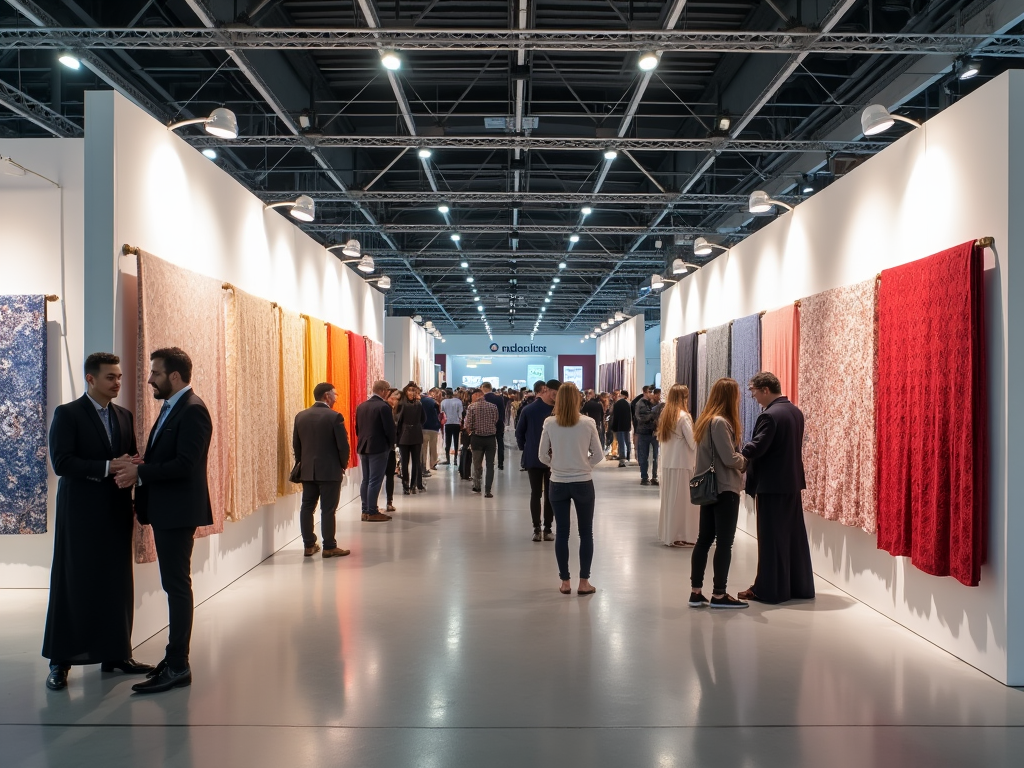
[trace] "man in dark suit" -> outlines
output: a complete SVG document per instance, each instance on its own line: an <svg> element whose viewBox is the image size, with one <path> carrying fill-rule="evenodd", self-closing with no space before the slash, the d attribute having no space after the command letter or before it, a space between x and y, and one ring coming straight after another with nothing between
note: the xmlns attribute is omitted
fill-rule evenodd
<svg viewBox="0 0 1024 768"><path fill-rule="evenodd" d="M100 663L104 673L117 669L130 674L148 673L154 667L132 660L131 638L134 606L132 552L133 506L131 488L118 489L114 477L119 466L130 463L137 450L132 412L112 403L120 391L122 375L117 355L94 352L85 361L86 394L73 402L56 407L49 435L49 447L54 471L60 478L57 492L53 559L42 655L50 660L50 672L45 685L52 690L66 689L69 666Z"/></svg>
<svg viewBox="0 0 1024 768"><path fill-rule="evenodd" d="M149 434L144 460L122 467L117 474L118 487L136 486L136 511L141 523L152 525L162 585L168 599L169 639L163 659L145 682L132 686L136 692L160 692L192 684L191 672L188 664L194 605L191 581L191 559L196 528L213 522L207 475L207 462L212 433L212 421L206 405L191 388L192 361L181 348L171 347L151 352L151 374L148 380L155 398L164 401L159 415Z"/></svg>
<svg viewBox="0 0 1024 768"><path fill-rule="evenodd" d="M763 409L756 422L751 440L741 449L748 462L745 493L755 497L757 517L758 566L754 585L739 594L740 599L776 604L793 599L812 599L815 594L810 552L803 514L801 492L806 487L802 456L804 421L803 413L783 395L778 377L769 372L760 372L749 381L748 390Z"/></svg>
<svg viewBox="0 0 1024 768"><path fill-rule="evenodd" d="M609 429L614 433L618 447L618 467L625 467L630 457L630 434L632 427L632 411L627 390L620 390L618 399L613 403L609 425Z"/></svg>
<svg viewBox="0 0 1024 768"><path fill-rule="evenodd" d="M549 466L539 460L539 446L544 422L552 413L557 391L561 384L558 380L553 379L546 382L540 381L535 383L536 400L521 408L515 431L518 446L523 453L523 464L527 471L530 483L530 510L534 529L533 542L554 541L555 537L552 532L553 512L550 502L551 471ZM543 503L543 533L541 526L542 499Z"/></svg>
<svg viewBox="0 0 1024 768"><path fill-rule="evenodd" d="M385 399L392 388L387 380L378 380L373 385L372 396L357 407L355 412L357 445L357 452L362 463L362 480L360 488L362 522L387 522L392 516L380 513L377 503L384 477L389 452L393 451L396 441L396 429L393 411Z"/></svg>
<svg viewBox="0 0 1024 768"><path fill-rule="evenodd" d="M336 512L340 497L341 486L350 452L344 417L332 409L337 397L334 385L320 382L313 390L315 404L295 415L292 440L295 460L299 467L303 492L300 509L300 528L304 546L304 557L314 556L321 549L316 540L313 517L318 501L321 509L321 528L323 539L322 559L350 555L350 550L338 548L336 538Z"/></svg>

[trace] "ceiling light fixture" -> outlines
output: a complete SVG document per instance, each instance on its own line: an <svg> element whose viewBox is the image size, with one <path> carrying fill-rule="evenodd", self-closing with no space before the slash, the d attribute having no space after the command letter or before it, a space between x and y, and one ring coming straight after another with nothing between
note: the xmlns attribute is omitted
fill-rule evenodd
<svg viewBox="0 0 1024 768"><path fill-rule="evenodd" d="M190 119L172 123L167 126L168 130L173 131L181 127L194 124L202 124L205 131L209 134L218 138L235 139L238 135L238 125L235 113L228 109L222 107L214 109L208 117Z"/></svg>
<svg viewBox="0 0 1024 768"><path fill-rule="evenodd" d="M204 148L201 153L206 157L211 160L216 160L218 156L217 151L212 148Z"/></svg>
<svg viewBox="0 0 1024 768"><path fill-rule="evenodd" d="M460 267L464 269L468 268L468 266L469 266L467 261L464 261L460 262Z"/></svg>
<svg viewBox="0 0 1024 768"><path fill-rule="evenodd" d="M612 148L607 148L604 153L604 159L607 161L612 161L616 159L618 154L616 150Z"/></svg>
<svg viewBox="0 0 1024 768"><path fill-rule="evenodd" d="M455 242L459 242L461 239L461 235L460 237L459 233L456 232L451 234L451 240Z"/></svg>
<svg viewBox="0 0 1024 768"><path fill-rule="evenodd" d="M391 289L391 277L384 275L376 278L370 278L365 282L372 283L376 283L378 288L385 291Z"/></svg>
<svg viewBox="0 0 1024 768"><path fill-rule="evenodd" d="M450 210L449 206L445 203L438 204L437 210L442 214L447 214Z"/></svg>
<svg viewBox="0 0 1024 768"><path fill-rule="evenodd" d="M790 211L794 210L793 206L778 200L771 198L766 191L760 190L756 190L750 196L748 202L748 209L750 213L764 213L769 211L774 206L780 206Z"/></svg>
<svg viewBox="0 0 1024 768"><path fill-rule="evenodd" d="M552 282L557 284L558 283L560 282L560 278L558 277L554 277L552 281Z"/></svg>
<svg viewBox="0 0 1024 768"><path fill-rule="evenodd" d="M655 69L659 63L659 57L657 52L653 51L648 51L640 56L638 63L639 68L644 71L650 71Z"/></svg>
<svg viewBox="0 0 1024 768"><path fill-rule="evenodd" d="M694 254L697 256L703 256L710 255L715 248L725 251L729 250L728 248L711 242L703 237L697 237L694 242L693 247Z"/></svg>
<svg viewBox="0 0 1024 768"><path fill-rule="evenodd" d="M400 69L402 62L396 51L392 50L385 50L380 53L382 65L387 69L393 71Z"/></svg>
<svg viewBox="0 0 1024 768"><path fill-rule="evenodd" d="M570 243L575 243L579 242L580 238L578 234L572 234L569 238Z"/></svg>
<svg viewBox="0 0 1024 768"><path fill-rule="evenodd" d="M77 55L69 51L64 51L58 57L58 61L67 68L74 70L78 70L81 66L81 62Z"/></svg>
<svg viewBox="0 0 1024 768"><path fill-rule="evenodd" d="M472 283L474 282L474 278L471 276L466 278L466 282L468 283ZM475 288L474 291L475 293Z"/></svg>
<svg viewBox="0 0 1024 768"><path fill-rule="evenodd" d="M885 131L892 127L895 121L904 122L919 128L921 123L910 118L890 113L887 108L879 104L872 104L865 108L861 115L861 127L865 136L873 136Z"/></svg>
<svg viewBox="0 0 1024 768"><path fill-rule="evenodd" d="M288 201L269 204L264 205L264 210L268 209L286 207L290 208L289 213L292 217L300 221L309 222L315 218L315 203L312 198L306 195L301 195L293 201Z"/></svg>
<svg viewBox="0 0 1024 768"><path fill-rule="evenodd" d="M418 150L418 157L421 159L429 159L432 155L432 150L426 147L423 147Z"/></svg>
<svg viewBox="0 0 1024 768"><path fill-rule="evenodd" d="M694 264L685 262L681 259L677 258L672 262L672 273L675 275L688 274L691 270L695 271L700 267Z"/></svg>
<svg viewBox="0 0 1024 768"><path fill-rule="evenodd" d="M560 270L564 270L567 265L565 261L559 263L558 267Z"/></svg>
<svg viewBox="0 0 1024 768"><path fill-rule="evenodd" d="M982 62L976 58L969 58L960 62L957 76L959 80L968 80L973 78L980 74L982 67Z"/></svg>
<svg viewBox="0 0 1024 768"><path fill-rule="evenodd" d="M581 212L584 216L590 215L593 211L592 207L588 205L582 207Z"/></svg>

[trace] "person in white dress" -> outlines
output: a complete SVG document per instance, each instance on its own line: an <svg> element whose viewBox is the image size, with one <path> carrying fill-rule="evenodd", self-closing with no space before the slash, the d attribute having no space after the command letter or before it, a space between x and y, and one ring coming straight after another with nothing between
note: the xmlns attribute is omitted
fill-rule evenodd
<svg viewBox="0 0 1024 768"><path fill-rule="evenodd" d="M669 390L667 400L659 421L656 434L661 447L661 462L662 480L660 488L660 510L658 536L664 545L678 547L693 546L698 534L700 509L690 502L689 483L692 478L696 459L696 445L693 434L693 424L688 408L689 390L685 385L675 384Z"/></svg>

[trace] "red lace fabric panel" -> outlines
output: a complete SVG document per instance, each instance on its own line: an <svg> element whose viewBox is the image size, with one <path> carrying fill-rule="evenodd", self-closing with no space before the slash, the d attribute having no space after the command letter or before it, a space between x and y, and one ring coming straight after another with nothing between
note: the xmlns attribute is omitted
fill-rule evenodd
<svg viewBox="0 0 1024 768"><path fill-rule="evenodd" d="M859 527L870 533L876 531L875 402L876 355L876 280L872 280L823 292L802 300L800 311L799 374L802 410L805 417L803 456L807 486L803 496L804 509L841 524Z"/></svg>
<svg viewBox="0 0 1024 768"><path fill-rule="evenodd" d="M977 586L986 554L988 490L988 436L983 281L983 251L972 242L883 272L879 289L879 339L877 405L878 547L894 555L909 556L912 564L929 575L952 576L967 586Z"/></svg>
<svg viewBox="0 0 1024 768"><path fill-rule="evenodd" d="M800 308L794 304L773 311L767 312L761 317L761 360L762 370L774 373L781 383L782 392L794 405L799 405L799 360L800 338Z"/></svg>

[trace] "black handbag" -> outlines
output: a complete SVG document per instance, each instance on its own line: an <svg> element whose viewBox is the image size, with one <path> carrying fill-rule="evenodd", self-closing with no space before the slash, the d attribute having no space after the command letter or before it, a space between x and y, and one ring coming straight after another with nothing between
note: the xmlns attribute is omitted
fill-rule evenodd
<svg viewBox="0 0 1024 768"><path fill-rule="evenodd" d="M289 475L289 482L296 484L301 484L301 462L296 461Z"/></svg>
<svg viewBox="0 0 1024 768"><path fill-rule="evenodd" d="M719 495L718 486L714 463L714 445L712 442L712 456L710 469L693 477L689 483L691 503L697 506L704 506L716 503Z"/></svg>

